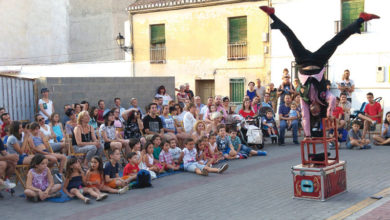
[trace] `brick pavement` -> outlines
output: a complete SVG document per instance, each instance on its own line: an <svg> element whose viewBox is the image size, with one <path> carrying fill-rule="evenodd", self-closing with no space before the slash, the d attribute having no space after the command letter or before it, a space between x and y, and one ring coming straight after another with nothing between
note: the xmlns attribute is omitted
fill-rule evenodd
<svg viewBox="0 0 390 220"><path fill-rule="evenodd" d="M274 145L265 147L270 155L266 157L253 157L246 160L231 161L229 170L224 175L212 174L208 177L197 176L189 173L182 173L155 180L152 188L132 190L124 195L110 195L108 199L102 202L95 202L87 206L76 200L61 204L47 202L35 204L26 202L23 198L6 196L0 203L0 211L5 219L20 219L28 217L32 219L91 219L127 219L131 218L140 219L185 219L205 218L220 219L322 219L329 217L378 192L390 186L390 180L384 171L389 170L388 156L390 152L390 147L377 147L373 149L364 151L352 150L341 150L341 158L347 161L347 178L348 192L324 202L300 200L292 199L292 183L291 166L299 163L299 147L290 145L279 147ZM20 194L20 187L16 194Z"/></svg>
<svg viewBox="0 0 390 220"><path fill-rule="evenodd" d="M380 220L390 219L390 201L387 202L376 208L364 215L358 218L358 220Z"/></svg>

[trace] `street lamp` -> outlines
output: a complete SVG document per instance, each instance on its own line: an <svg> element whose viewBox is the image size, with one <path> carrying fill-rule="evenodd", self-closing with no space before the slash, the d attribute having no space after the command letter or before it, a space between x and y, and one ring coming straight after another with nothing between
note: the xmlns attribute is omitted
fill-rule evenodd
<svg viewBox="0 0 390 220"><path fill-rule="evenodd" d="M132 47L130 47L124 46L124 44L125 38L120 34L122 33L119 33L116 39L116 41L118 45L123 51L128 52L132 50Z"/></svg>

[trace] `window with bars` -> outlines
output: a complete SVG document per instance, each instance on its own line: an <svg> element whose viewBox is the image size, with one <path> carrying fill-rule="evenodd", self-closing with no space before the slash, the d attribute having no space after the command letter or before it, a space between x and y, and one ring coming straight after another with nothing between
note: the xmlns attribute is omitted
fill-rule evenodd
<svg viewBox="0 0 390 220"><path fill-rule="evenodd" d="M245 89L245 85L244 83L245 79L243 78L239 78L237 79L230 79L230 99L231 103L235 105L242 104L243 96L244 98Z"/></svg>
<svg viewBox="0 0 390 220"><path fill-rule="evenodd" d="M166 56L165 35L165 25L163 24L160 24L156 25L151 25L150 28L150 63L165 63L166 61Z"/></svg>
<svg viewBox="0 0 390 220"><path fill-rule="evenodd" d="M247 18L248 17L245 16L241 17L233 17L228 19L229 35L227 51L228 49L228 60L239 60L246 59L247 57Z"/></svg>
<svg viewBox="0 0 390 220"><path fill-rule="evenodd" d="M364 0L342 0L341 3L342 9L342 13L341 28L345 28L346 27L350 24L354 22L359 16L360 12L363 12L364 10ZM366 31L366 26L363 25L361 29L362 32Z"/></svg>

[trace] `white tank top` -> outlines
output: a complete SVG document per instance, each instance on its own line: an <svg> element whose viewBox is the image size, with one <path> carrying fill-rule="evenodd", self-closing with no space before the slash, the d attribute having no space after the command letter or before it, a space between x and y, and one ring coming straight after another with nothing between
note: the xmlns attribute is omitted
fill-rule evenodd
<svg viewBox="0 0 390 220"><path fill-rule="evenodd" d="M154 163L154 157L149 155L150 154L147 154L149 162L149 164L153 165Z"/></svg>
<svg viewBox="0 0 390 220"><path fill-rule="evenodd" d="M45 125L45 130L41 125L40 130L46 137L50 137L51 135L51 127L49 125L45 124L44 127ZM50 138L49 143L54 143L54 141L55 140L51 139Z"/></svg>

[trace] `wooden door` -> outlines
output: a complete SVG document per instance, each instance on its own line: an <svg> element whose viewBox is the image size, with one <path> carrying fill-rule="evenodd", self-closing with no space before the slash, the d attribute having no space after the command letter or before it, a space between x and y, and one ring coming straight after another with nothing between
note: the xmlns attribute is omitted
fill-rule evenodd
<svg viewBox="0 0 390 220"><path fill-rule="evenodd" d="M207 103L207 101L208 97L212 96L213 98L215 95L215 85L214 80L196 80L196 96L200 96L201 98L202 103Z"/></svg>

